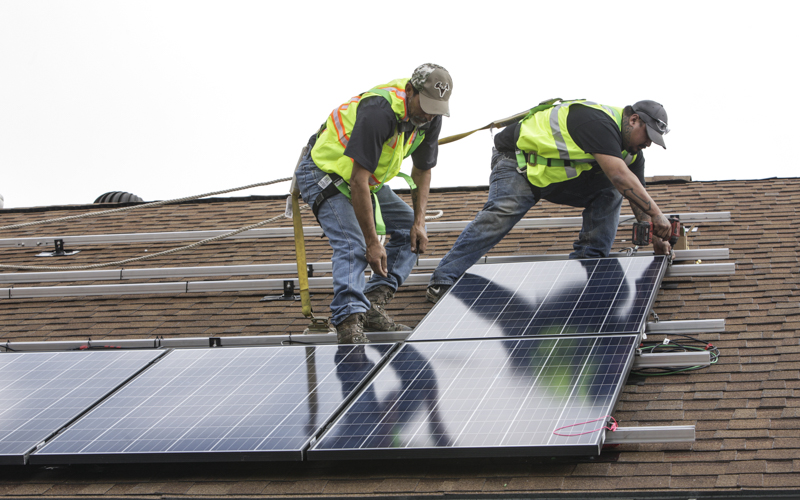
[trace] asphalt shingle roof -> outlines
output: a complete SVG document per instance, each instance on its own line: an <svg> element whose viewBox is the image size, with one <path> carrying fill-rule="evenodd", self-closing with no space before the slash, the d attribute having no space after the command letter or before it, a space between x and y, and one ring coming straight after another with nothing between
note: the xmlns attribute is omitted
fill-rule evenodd
<svg viewBox="0 0 800 500"><path fill-rule="evenodd" d="M661 377L630 377L613 415L623 426L696 425L697 438L695 443L628 444L604 451L599 457L544 459L437 460L346 462L68 466L58 467L6 466L0 477L0 497L297 497L486 495L491 496L537 494L625 495L686 492L701 496L750 493L768 497L800 490L800 302L798 287L798 247L800 178L652 184L647 188L665 213L730 211L731 222L700 224L689 240L690 248L728 248L737 269L735 275L666 278L654 307L661 320L726 319L726 332L694 335L720 348L720 362L703 370ZM299 302L259 302L264 295L278 292L234 292L0 299L0 341L16 342L93 339L109 341L134 338L232 336L301 333L309 322L301 314ZM5 231L1 238L170 231L234 229L282 213L286 201L276 198L236 198L192 202L61 224ZM294 263L294 245L290 238L274 239L221 241L195 250L126 266L132 268ZM34 258L41 248L0 248L5 264L76 265L109 262L176 247L179 243L81 245L79 254L62 258ZM568 253L577 228L513 230L490 255ZM434 190L428 208L445 210L443 220L471 220L486 200L486 188L470 190ZM429 311L423 286L403 286L388 309L397 321L414 326ZM83 206L0 211L2 225L40 220L108 207ZM527 218L579 216L580 210L544 203L530 210ZM459 232L432 234L427 257L441 257L452 245ZM330 261L330 250L324 238L307 237L308 262ZM314 311L326 315L331 290L313 290ZM125 283L129 281L26 283L14 287ZM627 247L628 228L620 229L614 249ZM317 225L308 210L303 215L305 226ZM290 227L287 219L272 226ZM255 276L205 279L245 279Z"/></svg>

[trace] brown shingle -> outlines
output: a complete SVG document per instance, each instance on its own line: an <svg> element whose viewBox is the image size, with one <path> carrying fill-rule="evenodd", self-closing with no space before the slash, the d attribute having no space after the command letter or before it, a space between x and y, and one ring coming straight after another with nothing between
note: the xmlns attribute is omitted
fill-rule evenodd
<svg viewBox="0 0 800 500"><path fill-rule="evenodd" d="M800 454L798 428L800 381L800 252L797 248L800 179L772 179L755 181L694 182L678 185L653 184L647 189L668 213L731 210L732 222L702 223L689 239L692 248L728 247L736 267L735 275L665 279L677 288L660 290L653 307L662 320L726 318L726 332L694 335L721 348L720 362L707 369L665 377L653 377L625 388L613 413L626 425L697 425L696 443L627 445L604 451L598 461L564 457L557 462L516 460L462 461L377 461L359 466L368 468L362 475L349 473L350 464L235 464L231 466L105 467L102 472L81 467L18 474L0 481L0 496L211 496L232 497L245 495L304 496L476 493L588 492L680 490L797 489ZM300 334L307 324L296 303L258 302L266 293L159 294L3 300L0 310L0 339L14 342L77 339L109 340L183 336ZM234 228L282 211L285 199L233 198L161 207L152 211L77 221L59 228L59 234L88 234ZM276 263L294 261L291 239L221 241L190 252L134 264L130 268ZM576 228L514 230L489 255L564 253L570 251ZM434 191L428 205L445 210L444 220L471 220L486 200L486 189L467 191ZM64 263L73 264L115 260L171 248L177 244L92 245ZM424 299L424 285L401 288L388 310L405 324L416 325L431 307ZM4 224L75 214L75 210L52 208L33 211L3 210ZM458 236L458 231L432 234L428 257L442 257ZM542 202L527 217L579 216L581 210ZM323 238L306 238L309 262L330 261L331 250ZM2 249L4 263L42 263L30 248ZM327 315L331 289L314 291L313 303L316 314ZM7 231L4 238L49 234L49 227ZM622 227L613 248L628 246L629 229ZM309 211L302 213L305 226L317 225ZM215 277L206 279L239 280L253 277ZM286 219L275 226L291 227ZM36 283L19 287L61 284ZM117 282L71 283L91 285Z"/></svg>

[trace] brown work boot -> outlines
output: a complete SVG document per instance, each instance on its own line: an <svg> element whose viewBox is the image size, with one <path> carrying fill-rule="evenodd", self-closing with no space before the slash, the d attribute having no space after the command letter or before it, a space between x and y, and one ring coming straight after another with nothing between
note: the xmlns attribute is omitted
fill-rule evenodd
<svg viewBox="0 0 800 500"><path fill-rule="evenodd" d="M405 325L395 323L388 315L385 310L385 305L393 299L394 292L389 286L383 285L365 294L371 304L371 308L367 312L363 330L371 332L379 331L383 332L388 331L411 331L412 329Z"/></svg>
<svg viewBox="0 0 800 500"><path fill-rule="evenodd" d="M360 344L371 343L364 333L364 313L354 313L349 316L338 325L336 326L338 344Z"/></svg>

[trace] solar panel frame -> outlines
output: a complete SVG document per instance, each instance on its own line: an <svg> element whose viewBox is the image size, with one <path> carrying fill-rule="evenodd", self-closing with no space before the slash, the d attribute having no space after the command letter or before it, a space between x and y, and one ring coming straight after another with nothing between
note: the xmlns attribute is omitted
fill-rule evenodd
<svg viewBox="0 0 800 500"><path fill-rule="evenodd" d="M40 444L50 438L160 358L168 351L160 350L137 350L130 351L48 352L4 353L0 356L0 385L4 388L0 393L0 464L25 464L30 454Z"/></svg>
<svg viewBox="0 0 800 500"><path fill-rule="evenodd" d="M632 365L639 334L620 335L487 339L407 343L398 350L307 452L308 460L446 458L470 458L599 455L604 439L603 422L592 422L595 418L608 416L617 402ZM588 351L579 372L570 372L573 347ZM568 396L564 396L563 380L570 380ZM580 434L576 436L559 436L552 433L561 427L561 434ZM581 401L589 402L588 406L576 405ZM404 381L403 370L410 374ZM529 356L538 351L542 356ZM502 430L503 438L495 439ZM409 355L409 349L419 353Z"/></svg>
<svg viewBox="0 0 800 500"><path fill-rule="evenodd" d="M395 348L394 344L371 344L367 346L345 345L259 347L174 350L155 366L132 381L29 457L31 464L40 464L262 461L301 461L308 446L365 382L382 364L387 355ZM281 425L295 433L287 439L274 434ZM265 446L238 447L237 443L257 440ZM280 369L292 365L293 371L281 374ZM306 361L313 359L314 370L309 370ZM320 412L312 417L314 405L318 405ZM303 414L301 405L310 409ZM336 396L333 391L348 393Z"/></svg>
<svg viewBox="0 0 800 500"><path fill-rule="evenodd" d="M521 263L487 264L473 267L459 279L443 298L430 310L407 340L417 341L457 340L483 338L530 337L545 335L575 335L643 333L647 317L667 268L666 256L569 260Z"/></svg>

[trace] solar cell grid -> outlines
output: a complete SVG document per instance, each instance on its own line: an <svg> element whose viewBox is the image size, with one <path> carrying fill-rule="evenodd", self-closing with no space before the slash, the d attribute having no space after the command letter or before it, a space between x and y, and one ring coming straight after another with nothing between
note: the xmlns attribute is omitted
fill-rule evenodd
<svg viewBox="0 0 800 500"><path fill-rule="evenodd" d="M603 424L585 422L608 415L611 411L627 374L636 344L637 335L613 336L506 339L408 343L387 363L308 453L309 459L364 458L458 457L525 456L544 454L599 454L603 436L599 432L588 432ZM575 425L567 433L588 433L577 436L559 436L553 432L561 426Z"/></svg>
<svg viewBox="0 0 800 500"><path fill-rule="evenodd" d="M264 347L259 348L176 350L82 418L31 457L31 463L76 463L199 460L300 460L305 446L390 349L391 345L362 346Z"/></svg>
<svg viewBox="0 0 800 500"><path fill-rule="evenodd" d="M594 259L487 265L475 266L458 281L421 322L410 337L410 341L448 339L493 338L548 335L640 333L665 269L666 259L662 256L649 257Z"/></svg>
<svg viewBox="0 0 800 500"><path fill-rule="evenodd" d="M0 463L24 464L26 455L37 445L104 397L164 352L165 351L112 351L41 353L5 353L0 356L0 448Z"/></svg>

